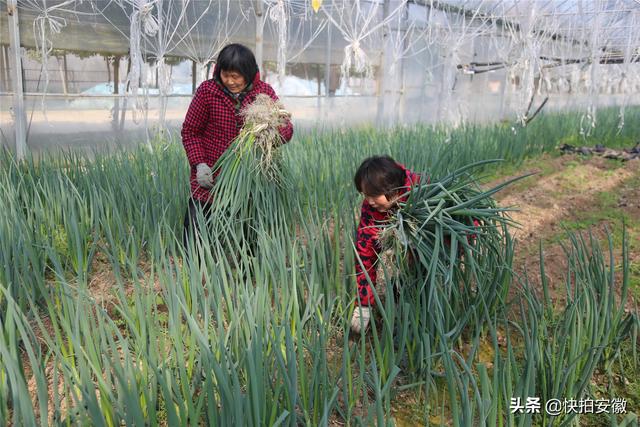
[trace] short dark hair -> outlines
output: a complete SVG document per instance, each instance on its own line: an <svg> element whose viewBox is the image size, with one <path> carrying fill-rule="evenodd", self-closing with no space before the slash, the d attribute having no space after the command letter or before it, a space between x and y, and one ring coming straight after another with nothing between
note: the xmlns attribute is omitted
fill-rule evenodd
<svg viewBox="0 0 640 427"><path fill-rule="evenodd" d="M247 84L252 83L258 71L258 66L254 55L250 49L243 45L235 43L225 46L219 53L216 61L216 65L214 73L215 78L220 82L220 73L222 70L227 71L234 71L240 73L244 78Z"/></svg>
<svg viewBox="0 0 640 427"><path fill-rule="evenodd" d="M405 184L406 175L404 169L394 160L388 156L373 156L364 160L356 172L354 179L354 183L358 192L371 196L385 195L389 199L397 194L397 193Z"/></svg>

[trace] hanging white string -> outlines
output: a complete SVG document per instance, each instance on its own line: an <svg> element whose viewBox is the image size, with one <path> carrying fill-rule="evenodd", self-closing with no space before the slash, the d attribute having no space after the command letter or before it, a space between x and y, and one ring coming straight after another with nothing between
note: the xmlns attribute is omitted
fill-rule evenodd
<svg viewBox="0 0 640 427"><path fill-rule="evenodd" d="M379 3L366 3L362 8L362 0L354 0L350 2L333 0L331 7L321 7L329 21L340 31L347 44L344 50L345 54L341 68L343 82L348 80L352 65L357 73L364 73L369 78L371 74L371 67L369 59L362 46L363 41L391 21L406 6L407 0L400 1L398 6L383 19L377 20L379 9Z"/></svg>
<svg viewBox="0 0 640 427"><path fill-rule="evenodd" d="M387 53L390 53L391 57L389 68L389 75L393 77L398 73L399 66L402 61L413 57L417 61L421 61L417 56L433 46L433 41L429 39L428 34L431 27L428 25L418 23L415 16L410 13L411 4L407 3L404 9L395 15L388 25L388 30L383 37L377 37L375 43L381 46L387 38L391 46ZM374 34L381 35L381 31Z"/></svg>
<svg viewBox="0 0 640 427"><path fill-rule="evenodd" d="M294 62L300 57L306 53L307 49L313 46L317 39L322 33L328 24L328 20L323 15L319 15L313 11L313 5L308 2L304 2L300 3L300 0L285 0L287 9L287 26L286 33L287 39L285 44L286 50L285 56L288 63Z"/></svg>
<svg viewBox="0 0 640 427"><path fill-rule="evenodd" d="M181 37L176 41L174 50L187 57L196 63L196 85L208 78L208 66L215 58L221 48L229 42L230 38L234 36L240 27L241 23L245 21L242 14L231 16L230 12L231 0L221 1L216 1L214 6L214 0L200 1L191 4L188 0L182 0L184 10L189 12L185 14L179 33ZM216 17L212 26L210 20L205 18Z"/></svg>
<svg viewBox="0 0 640 427"><path fill-rule="evenodd" d="M361 74L365 74L366 77L371 77L372 73L371 67L366 52L361 48L359 40L352 40L344 49L344 60L341 66L341 71L343 76L348 77L352 69L357 73Z"/></svg>
<svg viewBox="0 0 640 427"><path fill-rule="evenodd" d="M133 14L137 13L144 29L145 34L149 36L155 36L158 31L159 27L156 19L152 14L155 2L148 2L145 0L138 0L136 2L139 6L139 10Z"/></svg>
<svg viewBox="0 0 640 427"><path fill-rule="evenodd" d="M44 75L44 82L43 95L41 99L41 109L46 120L48 121L45 102L50 80L48 69L49 54L53 51L53 43L51 39L54 35L60 34L62 30L67 24L66 20L62 17L53 15L56 10L63 8L75 1L73 0L69 0L51 7L47 7L46 1L41 4L37 2L28 3L40 12L33 22L33 30L36 49L39 53L40 60L42 65L42 72Z"/></svg>
<svg viewBox="0 0 640 427"><path fill-rule="evenodd" d="M287 58L286 59L287 37L288 21L287 10L285 6L284 0L278 0L270 5L268 11L270 20L277 25L278 32L277 47L277 66L278 76L281 84L285 75Z"/></svg>
<svg viewBox="0 0 640 427"><path fill-rule="evenodd" d="M142 68L144 63L141 48L142 28L146 26L152 31L158 29L152 24L145 24L143 21L143 14L148 22L150 10L155 2L154 1L136 0L134 4L134 10L131 16L130 23L129 41L130 45L129 51L130 71L127 80L127 85L130 89L129 93L134 105L132 109L132 118L135 124L139 124L139 115L142 111L144 106L139 97L139 88Z"/></svg>

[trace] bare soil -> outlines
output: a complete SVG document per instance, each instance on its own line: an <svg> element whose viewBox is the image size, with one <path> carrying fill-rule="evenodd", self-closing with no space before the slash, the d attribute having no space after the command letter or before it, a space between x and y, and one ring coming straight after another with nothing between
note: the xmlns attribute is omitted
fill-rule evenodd
<svg viewBox="0 0 640 427"><path fill-rule="evenodd" d="M566 257L562 245L567 243L567 231L580 232L587 239L589 230L599 240L603 250L606 250L606 233L620 233L622 228L622 218L626 218L627 236L629 240L629 259L632 265L640 260L640 249L637 242L640 218L640 161L634 160L622 163L597 157L587 159L572 155L547 160L545 167L519 171L522 174L544 170L550 171L527 178L523 183L496 195L496 199L501 206L511 206L519 209L510 216L521 225L519 229L510 230L517 241L514 269L521 278L526 274L528 281L535 286L540 286L540 244L543 248L545 274L548 278L552 297L561 301L566 293L564 286L567 267ZM617 244L614 251L614 260L618 266L621 262L621 245ZM485 185L489 187L510 178L505 177Z"/></svg>

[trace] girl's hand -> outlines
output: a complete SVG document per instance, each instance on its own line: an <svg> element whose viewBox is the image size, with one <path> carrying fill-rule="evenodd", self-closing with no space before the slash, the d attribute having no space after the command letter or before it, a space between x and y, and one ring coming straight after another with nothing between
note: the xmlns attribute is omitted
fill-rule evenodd
<svg viewBox="0 0 640 427"><path fill-rule="evenodd" d="M359 306L355 308L351 321L351 328L352 332L357 333L362 333L366 332L371 316L371 308Z"/></svg>

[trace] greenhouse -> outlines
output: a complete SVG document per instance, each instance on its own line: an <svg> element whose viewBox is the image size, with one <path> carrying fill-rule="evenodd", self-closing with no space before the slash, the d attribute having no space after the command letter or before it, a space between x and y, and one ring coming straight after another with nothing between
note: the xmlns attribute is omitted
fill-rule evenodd
<svg viewBox="0 0 640 427"><path fill-rule="evenodd" d="M0 297L0 426L71 425L368 426L638 426L640 409L640 0L0 0Z"/></svg>

